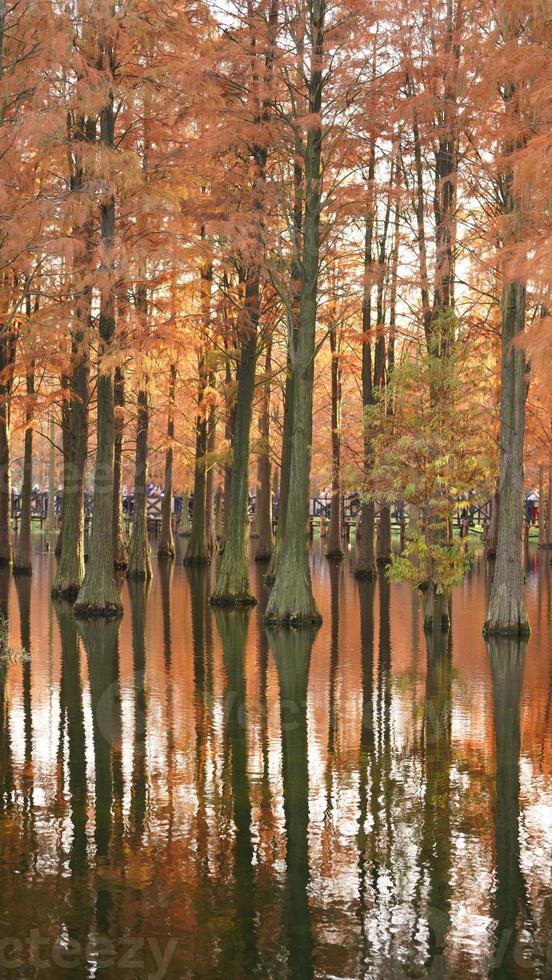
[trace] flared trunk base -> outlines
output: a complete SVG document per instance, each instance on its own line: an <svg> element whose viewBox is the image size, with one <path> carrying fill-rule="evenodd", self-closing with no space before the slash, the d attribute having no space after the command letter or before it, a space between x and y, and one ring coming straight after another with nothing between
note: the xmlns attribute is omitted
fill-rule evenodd
<svg viewBox="0 0 552 980"><path fill-rule="evenodd" d="M256 597L250 594L236 595L214 594L209 598L210 605L217 607L236 608L256 605L257 601Z"/></svg>
<svg viewBox="0 0 552 980"><path fill-rule="evenodd" d="M74 616L80 618L101 618L108 619L121 617L123 614L123 608L121 603L109 602L92 602L80 601L74 605Z"/></svg>
<svg viewBox="0 0 552 980"><path fill-rule="evenodd" d="M489 610L489 615L483 627L483 635L488 636L530 636L530 629L527 618L524 598L516 600L513 596L509 595L506 587L502 587L493 597Z"/></svg>

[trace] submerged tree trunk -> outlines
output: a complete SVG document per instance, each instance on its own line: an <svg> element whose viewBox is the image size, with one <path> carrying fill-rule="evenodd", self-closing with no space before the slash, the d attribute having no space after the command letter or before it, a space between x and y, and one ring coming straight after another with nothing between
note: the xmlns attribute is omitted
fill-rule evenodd
<svg viewBox="0 0 552 980"><path fill-rule="evenodd" d="M137 402L137 424L133 521L128 553L127 577L131 579L148 579L152 577L151 554L147 526L147 501L146 497L147 475L149 418L148 394L146 388L141 388L138 393Z"/></svg>
<svg viewBox="0 0 552 980"><path fill-rule="evenodd" d="M258 483L256 512L257 518L258 539L255 552L255 561L266 562L270 561L273 545L272 516L272 499L270 441L270 394L271 352L272 342L270 338L267 342L265 362L265 373L266 379L263 387L262 400L259 418L259 425L260 445L257 474Z"/></svg>
<svg viewBox="0 0 552 980"><path fill-rule="evenodd" d="M329 528L326 541L326 558L342 558L342 505L340 465L341 455L341 383L339 357L337 347L336 325L334 324L329 332L331 353L331 434L332 456L332 490Z"/></svg>
<svg viewBox="0 0 552 980"><path fill-rule="evenodd" d="M27 396L26 425L24 443L23 478L22 484L19 534L13 568L14 573L27 574L32 574L32 517L31 513L32 499L33 443L33 430L32 426L33 416L32 402L34 397L34 367L27 376Z"/></svg>
<svg viewBox="0 0 552 980"><path fill-rule="evenodd" d="M122 608L114 572L113 555L114 428L114 398L112 368L102 371L101 354L97 384L97 443L93 510L90 537L90 552L85 577L75 603L75 614L82 616L94 615L105 616L122 615ZM100 301L99 330L102 354L110 352L115 326L115 303L112 283L108 282L102 289ZM113 250L115 229L115 201L112 194L108 194L101 206L101 240L108 263ZM101 142L112 151L114 145L114 128L115 120L112 91L100 117ZM111 59L112 53L106 52Z"/></svg>
<svg viewBox="0 0 552 980"><path fill-rule="evenodd" d="M114 436L114 478L113 501L113 560L115 569L123 569L127 567L127 549L124 530L122 499L122 472L125 390L124 372L120 366L116 366L114 377L114 403L115 407Z"/></svg>
<svg viewBox="0 0 552 980"><path fill-rule="evenodd" d="M172 520L173 472L174 410L176 378L176 364L171 364L170 369L168 418L167 423L167 447L165 461L164 494L162 505L162 523L157 553L159 557L165 557L174 558L176 553L173 533Z"/></svg>
<svg viewBox="0 0 552 980"><path fill-rule="evenodd" d="M523 495L524 476L523 462L526 392L527 388L525 355L523 349L513 346L513 342L525 328L526 289L520 282L511 282L504 286L502 302L502 338L500 428L500 455L498 535L496 559L487 619L484 626L484 634L529 634L529 628L525 604L523 571L522 566Z"/></svg>
<svg viewBox="0 0 552 980"><path fill-rule="evenodd" d="M215 588L210 602L217 605L233 605L252 604L256 601L250 590L247 557L247 543L248 517L247 513L250 435L255 377L260 284L255 271L255 278L247 279L245 293L245 322L242 327L243 338L237 376L237 390L234 426L232 473L228 514L229 520L223 556Z"/></svg>

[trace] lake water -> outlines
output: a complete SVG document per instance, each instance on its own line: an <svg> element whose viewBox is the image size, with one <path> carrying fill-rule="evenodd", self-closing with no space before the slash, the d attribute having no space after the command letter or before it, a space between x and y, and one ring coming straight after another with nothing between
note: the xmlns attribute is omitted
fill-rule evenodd
<svg viewBox="0 0 552 980"><path fill-rule="evenodd" d="M208 604L210 572L155 565L152 586L122 584L125 613L122 622L75 624L70 607L54 607L49 598L55 558L37 552L33 578L16 580L0 571L0 607L8 617L12 645L30 650L31 658L0 669L0 977L160 977L552 977L552 598L549 556L531 549L527 558L527 599L533 634L527 643L497 641L488 649L481 635L489 588L489 567L480 556L453 599L451 638L428 649L418 602L408 586L356 583L348 561L329 563L313 545L313 583L324 620L319 632L267 634L261 623L265 592L259 567L251 569L260 605L248 612L212 612Z"/></svg>

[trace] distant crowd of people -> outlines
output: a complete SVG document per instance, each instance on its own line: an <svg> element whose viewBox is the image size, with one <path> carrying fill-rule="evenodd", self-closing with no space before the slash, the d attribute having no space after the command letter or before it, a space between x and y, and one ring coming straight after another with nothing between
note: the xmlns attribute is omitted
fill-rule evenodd
<svg viewBox="0 0 552 980"><path fill-rule="evenodd" d="M540 514L540 499L538 491L534 489L526 489L524 496L524 515L525 523L530 526L538 525ZM123 506L126 513L131 514L135 488L125 483L122 487ZM332 496L332 487L325 487L317 496L318 503L329 514ZM356 512L360 505L360 495L358 490L345 494L344 501L351 512ZM466 526L465 531L473 522L473 514L475 507L466 504L460 512L460 524ZM164 486L149 482L146 488L146 494L148 498L163 498L165 493ZM248 491L248 510L250 517L255 513L256 503L256 487ZM276 490L272 495L272 503L273 519L278 520L279 494ZM393 508L393 518L400 521L404 514L404 504L396 503ZM47 489L42 489L39 484L35 483L32 488L33 499L43 496L47 496ZM56 492L56 511L61 510L61 499L63 488L60 484ZM190 517L193 504L193 493L188 493L188 502ZM14 487L12 493L15 502L20 496L20 491ZM91 494L85 493L86 505L90 504Z"/></svg>

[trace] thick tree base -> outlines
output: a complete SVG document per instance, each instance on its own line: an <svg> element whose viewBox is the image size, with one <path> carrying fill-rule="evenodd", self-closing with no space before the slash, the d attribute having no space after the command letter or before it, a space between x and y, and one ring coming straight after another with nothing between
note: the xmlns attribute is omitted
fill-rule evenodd
<svg viewBox="0 0 552 980"><path fill-rule="evenodd" d="M209 565L211 560L210 557L204 556L186 556L183 560L183 565L194 566L205 566Z"/></svg>
<svg viewBox="0 0 552 980"><path fill-rule="evenodd" d="M256 597L250 594L237 596L235 595L213 594L209 600L210 605L217 607L236 608L256 605L257 601Z"/></svg>
<svg viewBox="0 0 552 980"><path fill-rule="evenodd" d="M325 556L327 559L336 560L342 560L344 557L344 552L340 549L334 549L326 551Z"/></svg>
<svg viewBox="0 0 552 980"><path fill-rule="evenodd" d="M79 603L74 605L74 616L80 618L98 618L111 619L123 616L123 608L121 604L107 603L103 606L86 603Z"/></svg>
<svg viewBox="0 0 552 980"><path fill-rule="evenodd" d="M378 576L378 572L375 566L371 568L356 568L354 571L354 575L355 579L363 581L375 581Z"/></svg>
<svg viewBox="0 0 552 980"><path fill-rule="evenodd" d="M483 627L483 634L485 637L498 636L523 637L528 637L531 631L527 620L507 623L503 623L496 621L487 620Z"/></svg>
<svg viewBox="0 0 552 980"><path fill-rule="evenodd" d="M483 636L528 636L530 632L526 611L525 602L521 587L515 590L515 595L509 584L502 582L497 586L494 581L489 606L488 617L483 627Z"/></svg>
<svg viewBox="0 0 552 980"><path fill-rule="evenodd" d="M0 559L0 567L7 567L11 566L12 562L12 558L10 557L1 556Z"/></svg>
<svg viewBox="0 0 552 980"><path fill-rule="evenodd" d="M264 621L265 625L272 628L278 627L282 627L290 629L296 629L306 627L319 626L322 622L322 618L319 612L315 611L308 613L288 611L281 614L269 614L265 616Z"/></svg>

